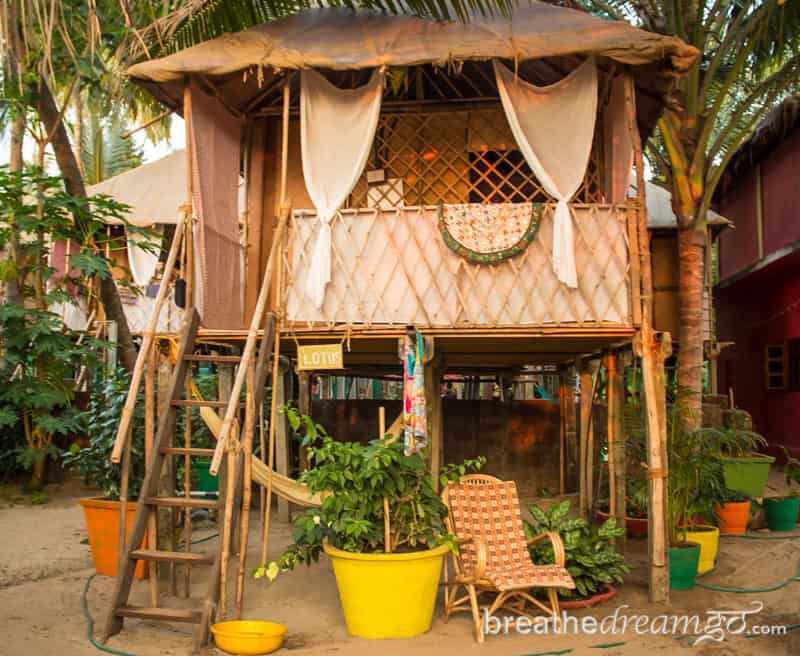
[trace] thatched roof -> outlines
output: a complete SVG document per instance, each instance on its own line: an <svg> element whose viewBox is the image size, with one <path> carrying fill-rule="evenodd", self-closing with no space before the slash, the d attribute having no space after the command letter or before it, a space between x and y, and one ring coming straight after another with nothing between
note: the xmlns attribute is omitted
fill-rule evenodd
<svg viewBox="0 0 800 656"><path fill-rule="evenodd" d="M564 75L582 57L592 55L598 58L601 66L631 66L637 81L640 123L648 132L661 112L663 98L676 74L686 72L698 55L697 50L677 38L637 29L625 22L603 20L582 12L532 0L521 4L510 16L476 17L470 22L451 21L443 22L405 15L386 15L370 11L327 8L311 9L234 34L228 34L162 58L140 63L130 68L128 74L165 104L178 111L181 104L182 81L186 75L198 75L217 88L233 109L250 112L273 80L277 69L319 68L334 71L356 71L382 66L443 66L463 62L485 62L495 57L542 65L540 78Z"/></svg>
<svg viewBox="0 0 800 656"><path fill-rule="evenodd" d="M789 97L773 109L755 129L752 136L739 147L729 163L720 188L723 192L743 174L749 170L784 140L796 129L800 129L800 94Z"/></svg>

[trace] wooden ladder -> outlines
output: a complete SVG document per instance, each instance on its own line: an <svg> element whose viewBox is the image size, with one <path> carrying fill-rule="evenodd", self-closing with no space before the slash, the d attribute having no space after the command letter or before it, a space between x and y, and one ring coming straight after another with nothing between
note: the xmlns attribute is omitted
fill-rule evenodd
<svg viewBox="0 0 800 656"><path fill-rule="evenodd" d="M189 512L195 508L216 509L220 515L229 519L241 498L242 459L238 449L226 449L225 456L234 458L235 464L227 470L234 478L233 495L221 494L219 500L159 495L159 482L167 456L212 456L215 450L173 446L177 408L189 406L228 407L228 402L180 398L186 386L187 373L192 362L208 361L246 368L250 363L244 361L244 356L207 356L193 354L200 319L194 307L188 313L179 344L177 362L170 381L169 406L160 418L153 446L153 456L146 469L132 527L123 551L111 603L102 634L103 642L122 630L124 617L196 624L194 647L196 653L208 640L208 630L217 609L220 595L228 592L220 587L224 546L222 538L216 554L140 548L152 510L159 507L182 508ZM136 563L141 560L155 562L184 564L189 566L211 565L206 596L199 608L180 608L133 606L128 604ZM275 332L274 315L268 314L255 364L254 387L251 408L257 408L262 401ZM246 433L251 441L256 412L246 412ZM225 533L230 536L230 520ZM228 503L234 507L225 509Z"/></svg>

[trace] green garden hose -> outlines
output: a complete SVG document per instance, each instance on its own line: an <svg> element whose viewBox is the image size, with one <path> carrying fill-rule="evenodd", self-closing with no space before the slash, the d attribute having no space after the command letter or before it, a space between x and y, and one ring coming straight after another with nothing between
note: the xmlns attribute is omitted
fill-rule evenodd
<svg viewBox="0 0 800 656"><path fill-rule="evenodd" d="M799 567L797 573L793 576L780 583L771 586L760 588L741 588L717 585L699 582L695 582L695 586L714 591L735 593L748 594L771 592L783 588L796 581L800 582L800 569Z"/></svg>
<svg viewBox="0 0 800 656"><path fill-rule="evenodd" d="M87 636L90 643L99 650L115 656L136 656L127 652L123 652L106 646L100 643L94 639L94 622L89 611L87 599L89 588L96 574L92 574L87 580L83 592L82 600L83 612L87 621Z"/></svg>
<svg viewBox="0 0 800 656"><path fill-rule="evenodd" d="M722 533L719 537L732 538L759 539L773 540L788 539L793 539L800 538L800 533L795 533L784 535L763 534L755 533L732 534Z"/></svg>

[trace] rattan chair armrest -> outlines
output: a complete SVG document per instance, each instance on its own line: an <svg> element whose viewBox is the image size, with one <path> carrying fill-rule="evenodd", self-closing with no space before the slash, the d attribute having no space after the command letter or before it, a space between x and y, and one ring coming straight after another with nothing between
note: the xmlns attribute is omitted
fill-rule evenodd
<svg viewBox="0 0 800 656"><path fill-rule="evenodd" d="M475 581L483 579L486 567L488 556L488 554L485 543L478 539L472 536L467 536L465 537L457 538L456 542L459 546L469 543L474 543L476 550L476 560L474 576ZM460 555L458 555L459 561L461 560Z"/></svg>
<svg viewBox="0 0 800 656"><path fill-rule="evenodd" d="M562 539L557 533L549 532L544 532L527 541L527 545L530 546L545 539L549 539L551 542L553 547L555 558L555 564L564 568L566 559L565 556L565 551Z"/></svg>

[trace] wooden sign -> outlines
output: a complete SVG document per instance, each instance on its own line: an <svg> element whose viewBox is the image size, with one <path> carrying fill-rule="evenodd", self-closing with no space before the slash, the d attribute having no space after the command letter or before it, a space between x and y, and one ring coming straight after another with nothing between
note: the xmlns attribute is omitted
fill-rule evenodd
<svg viewBox="0 0 800 656"><path fill-rule="evenodd" d="M343 369L343 350L341 342L334 344L319 344L300 346L298 348L298 371L318 370Z"/></svg>

